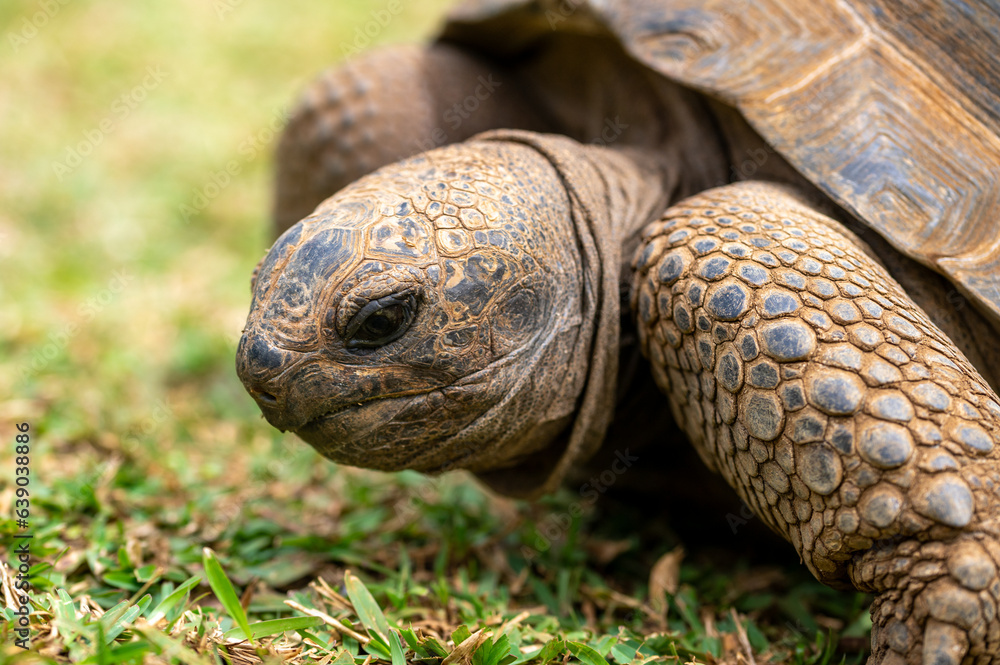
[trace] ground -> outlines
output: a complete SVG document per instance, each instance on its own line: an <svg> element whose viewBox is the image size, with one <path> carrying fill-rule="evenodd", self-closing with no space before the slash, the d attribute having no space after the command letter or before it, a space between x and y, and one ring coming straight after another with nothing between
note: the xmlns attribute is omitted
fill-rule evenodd
<svg viewBox="0 0 1000 665"><path fill-rule="evenodd" d="M311 75L351 54L382 43L426 40L451 0L306 1L180 0L124 3L107 0L4 0L0 8L0 255L3 268L0 307L0 553L0 662L407 662L499 664L533 662L860 663L869 627L866 597L822 588L796 565L779 567L694 552L686 558L669 530L614 528L640 521L625 508L607 511L567 491L534 505L497 499L463 474L430 480L411 473L388 475L337 467L265 423L235 376L233 355L248 306L250 273L267 246L272 148L289 104ZM26 630L19 634L22 600L31 611Z"/></svg>

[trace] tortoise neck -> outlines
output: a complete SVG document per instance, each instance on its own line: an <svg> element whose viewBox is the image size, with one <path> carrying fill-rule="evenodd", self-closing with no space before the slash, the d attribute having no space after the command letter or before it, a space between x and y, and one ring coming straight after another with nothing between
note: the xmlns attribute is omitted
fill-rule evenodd
<svg viewBox="0 0 1000 665"><path fill-rule="evenodd" d="M611 228L606 231L608 240L623 248L623 261L627 264L632 256L624 251L634 246L644 227L677 199L677 194L681 187L681 170L678 164L670 163L655 151L632 146L611 148L583 145L582 149L583 155L600 175L604 183L608 205L614 211L609 220Z"/></svg>
<svg viewBox="0 0 1000 665"><path fill-rule="evenodd" d="M584 381L574 382L573 410L562 423L562 430L539 432L538 450L514 466L482 475L495 489L509 495L530 496L553 490L571 466L589 457L601 443L614 411L621 332L621 279L632 263L627 240L639 237L641 229L662 211L670 196L670 181L656 159L634 150L606 148L580 144L565 137L515 130L499 130L478 135L477 140L494 141L530 146L550 163L567 197L569 224L557 242L579 257L579 276L564 276L578 285L574 300L579 306L578 317L565 321L567 331L572 330L577 339L572 363ZM527 452L523 447L510 451L512 461ZM531 476L525 489L525 473Z"/></svg>

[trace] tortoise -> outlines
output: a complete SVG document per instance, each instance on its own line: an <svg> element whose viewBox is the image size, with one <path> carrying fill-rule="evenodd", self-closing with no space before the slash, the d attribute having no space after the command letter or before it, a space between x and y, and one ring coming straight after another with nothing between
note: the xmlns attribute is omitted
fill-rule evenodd
<svg viewBox="0 0 1000 665"><path fill-rule="evenodd" d="M734 4L710 0L478 0L457 7L432 45L375 48L322 75L304 94L278 144L275 220L279 237L254 272L251 309L237 353L237 373L271 425L294 433L336 462L384 470L470 470L502 494L529 498L552 490L606 443L627 446L629 431L661 417L659 392L640 417L614 418L624 394L651 376L667 398L672 416L706 466L721 476L764 523L791 543L809 570L824 584L874 593L871 664L1000 664L1000 400L997 396L1000 250L1000 11L994 2L930 4L881 0L771 0ZM657 441L670 467L683 442L666 428Z"/></svg>

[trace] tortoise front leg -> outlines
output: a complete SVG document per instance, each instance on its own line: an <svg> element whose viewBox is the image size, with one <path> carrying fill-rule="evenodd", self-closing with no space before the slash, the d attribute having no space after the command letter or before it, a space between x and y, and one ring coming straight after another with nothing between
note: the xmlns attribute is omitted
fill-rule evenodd
<svg viewBox="0 0 1000 665"><path fill-rule="evenodd" d="M510 72L448 45L437 44L429 46L399 46L375 49L323 74L306 89L292 115L279 143L276 158L275 236L312 212L319 203L352 182L382 166L440 146L462 141L482 131L498 128L546 129L542 122L523 97Z"/></svg>
<svg viewBox="0 0 1000 665"><path fill-rule="evenodd" d="M823 582L875 593L872 663L886 665L1000 664L1000 599L998 518L1000 514L1000 451L995 444L1000 427L1000 401L981 376L848 230L808 206L783 187L760 183L742 183L719 188L680 202L647 228L637 257L633 299L643 348L678 420L707 464L722 474L762 519L791 542L814 575Z"/></svg>

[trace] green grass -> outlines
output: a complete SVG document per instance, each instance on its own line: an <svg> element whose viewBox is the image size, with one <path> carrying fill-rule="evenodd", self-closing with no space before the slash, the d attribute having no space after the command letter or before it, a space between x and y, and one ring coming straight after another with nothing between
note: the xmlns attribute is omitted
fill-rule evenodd
<svg viewBox="0 0 1000 665"><path fill-rule="evenodd" d="M5 451L13 449L17 422L30 424L31 651L17 648L11 569L0 585L0 662L160 663L363 662L501 665L517 663L746 662L750 648L757 663L858 663L868 628L865 598L820 587L802 569L764 569L694 557L666 580L675 592L650 591L650 569L677 543L616 533L590 508L544 548L539 527L574 501L567 491L532 506L491 496L464 473L431 480L412 473L388 475L335 467L296 439L269 428L234 376L233 356L248 304L250 273L267 245L272 126L312 74L337 61L380 3L216 0L129 3L92 0L5 0L0 6L0 386L0 433ZM403 10L372 42L422 41L432 34L450 0L402 0ZM0 552L15 567L14 475L15 455L0 454ZM240 174L221 186L216 174L237 159Z"/></svg>

